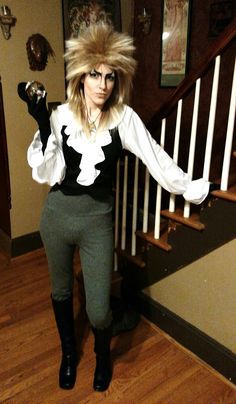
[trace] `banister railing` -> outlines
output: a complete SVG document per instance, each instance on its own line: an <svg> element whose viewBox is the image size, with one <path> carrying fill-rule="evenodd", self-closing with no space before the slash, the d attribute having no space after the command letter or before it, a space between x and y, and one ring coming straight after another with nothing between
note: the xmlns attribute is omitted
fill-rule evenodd
<svg viewBox="0 0 236 404"><path fill-rule="evenodd" d="M165 149L167 134L166 126L169 119L175 119L175 127L173 151L172 157L177 164L179 159L179 148L183 139L188 174L193 178L197 154L196 146L198 132L197 128L199 119L201 102L204 98L204 87L201 83L205 75L211 67L213 72L208 82L208 88L210 96L209 110L204 111L204 120L206 124L206 132L200 134L205 142L205 149L200 150L203 157L202 175L205 180L209 180L217 114L217 105L219 101L219 96L223 93L218 91L221 77L221 72L222 56L228 46L233 45L230 49L235 50L233 40L236 36L236 17L207 51L198 68L188 74L171 96L157 112L147 126L150 133L159 126L161 131L160 136L160 145ZM189 202L182 201L180 206L176 206L176 199L175 195L170 194L169 209L163 210L162 205L163 194L161 185L156 184L156 192L150 192L150 175L146 167L144 184L141 184L143 200L140 200L138 193L140 180L139 171L143 166L136 157L135 163L131 162L127 153L123 162L124 177L121 181L123 188L117 182L116 191L120 195L116 194L115 247L126 257L141 267L145 266L145 262L138 259L136 237L142 238L146 244L150 243L168 252L172 249L168 242L169 220L186 225L198 231L204 230L205 226L200 221L200 210L192 209ZM214 191L214 195L236 201L236 186L228 192L228 183L230 172L230 164L233 154L232 150L236 109L236 58L234 62L234 67L228 75L228 65L226 60L226 66L228 78L229 111L226 105L224 111L227 128L222 135L222 169L219 191ZM181 124L184 112L183 103L187 98L191 90L193 95L192 119L184 129L190 133L189 146L184 132L181 140ZM127 193L131 191L133 196L130 208L130 222L127 213ZM149 211L150 197L155 203L154 213ZM128 189L129 176L134 174L131 183L135 185L132 190ZM117 178L120 183L120 164L117 168ZM151 214L153 216L151 226L149 222ZM132 170L128 169L131 164ZM225 88L223 95L225 99ZM137 225L138 220L140 229Z"/></svg>
<svg viewBox="0 0 236 404"><path fill-rule="evenodd" d="M158 109L150 120L147 125L148 130L152 133L155 129L158 121L164 117L167 117L172 111L175 107L179 100L184 98L192 88L195 84L196 80L204 75L207 71L209 67L214 61L217 55L218 55L224 50L225 50L236 35L236 16L232 21L218 37L208 48L205 54L200 61L198 66L190 71L186 77L170 95L160 108Z"/></svg>

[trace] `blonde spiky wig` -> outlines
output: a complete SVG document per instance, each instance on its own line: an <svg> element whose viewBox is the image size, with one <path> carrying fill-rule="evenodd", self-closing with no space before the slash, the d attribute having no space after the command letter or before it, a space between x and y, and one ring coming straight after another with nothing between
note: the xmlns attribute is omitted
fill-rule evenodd
<svg viewBox="0 0 236 404"><path fill-rule="evenodd" d="M106 64L115 71L116 76L114 89L111 96L106 103L101 121L101 125L106 124L119 113L124 104L128 99L136 66L136 62L133 57L133 53L135 49L132 38L127 34L114 31L113 26L100 23L90 26L80 34L78 38L66 41L66 49L65 58L67 65L67 73L66 77L68 81L67 96L70 107L83 126L86 131L87 124L85 114L85 108L82 79L86 73L88 73L101 64Z"/></svg>

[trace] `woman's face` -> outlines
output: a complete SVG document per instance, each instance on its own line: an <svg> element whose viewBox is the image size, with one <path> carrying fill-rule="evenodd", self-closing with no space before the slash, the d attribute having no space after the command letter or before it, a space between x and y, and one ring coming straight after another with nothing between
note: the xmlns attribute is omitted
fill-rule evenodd
<svg viewBox="0 0 236 404"><path fill-rule="evenodd" d="M88 107L93 109L96 108L102 109L105 103L111 95L115 84L115 73L108 65L102 64L95 68L90 72L86 74L83 80L84 88L84 94L87 106Z"/></svg>

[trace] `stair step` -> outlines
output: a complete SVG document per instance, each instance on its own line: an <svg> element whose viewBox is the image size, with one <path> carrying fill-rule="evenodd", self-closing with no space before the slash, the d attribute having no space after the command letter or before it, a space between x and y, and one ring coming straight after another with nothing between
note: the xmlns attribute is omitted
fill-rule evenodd
<svg viewBox="0 0 236 404"><path fill-rule="evenodd" d="M183 210L178 208L175 212L171 212L168 210L163 210L161 211L161 215L167 218L177 222L184 225L192 228L199 231L203 231L205 229L205 225L199 221L199 214L197 213L192 213L189 218L185 218L183 215Z"/></svg>
<svg viewBox="0 0 236 404"><path fill-rule="evenodd" d="M158 240L154 238L154 234L153 230L152 232L145 233L141 231L137 231L136 233L137 237L138 237L155 246L162 249L167 252L171 251L172 248L170 244L168 244L167 239L168 233L169 232L165 231Z"/></svg>
<svg viewBox="0 0 236 404"><path fill-rule="evenodd" d="M141 253L134 256L132 256L130 252L126 250L123 250L119 248L116 248L115 251L117 254L117 255L122 257L131 262L137 266L142 269L146 267L146 265L145 261L143 261Z"/></svg>
<svg viewBox="0 0 236 404"><path fill-rule="evenodd" d="M234 202L236 202L236 185L232 185L227 191L218 190L212 191L212 193L211 194L219 198L227 200Z"/></svg>

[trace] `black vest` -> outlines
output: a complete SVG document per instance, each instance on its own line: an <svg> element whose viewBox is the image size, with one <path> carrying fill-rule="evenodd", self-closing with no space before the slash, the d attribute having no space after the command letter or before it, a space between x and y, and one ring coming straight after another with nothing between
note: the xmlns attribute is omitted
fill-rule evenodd
<svg viewBox="0 0 236 404"><path fill-rule="evenodd" d="M89 194L96 199L103 199L112 193L112 189L115 173L117 160L119 159L122 153L122 145L117 127L109 131L112 139L111 143L102 147L105 157L104 161L95 165L95 168L101 171L97 178L95 180L93 184L89 186L85 186L78 184L76 180L81 171L82 170L79 168L82 156L83 155L75 151L72 147L67 145L67 140L69 136L65 134L65 130L66 126L63 126L61 131L63 139L63 152L66 165L66 172L65 177L61 184L57 184L52 187L51 192L60 189L64 194L71 195Z"/></svg>

